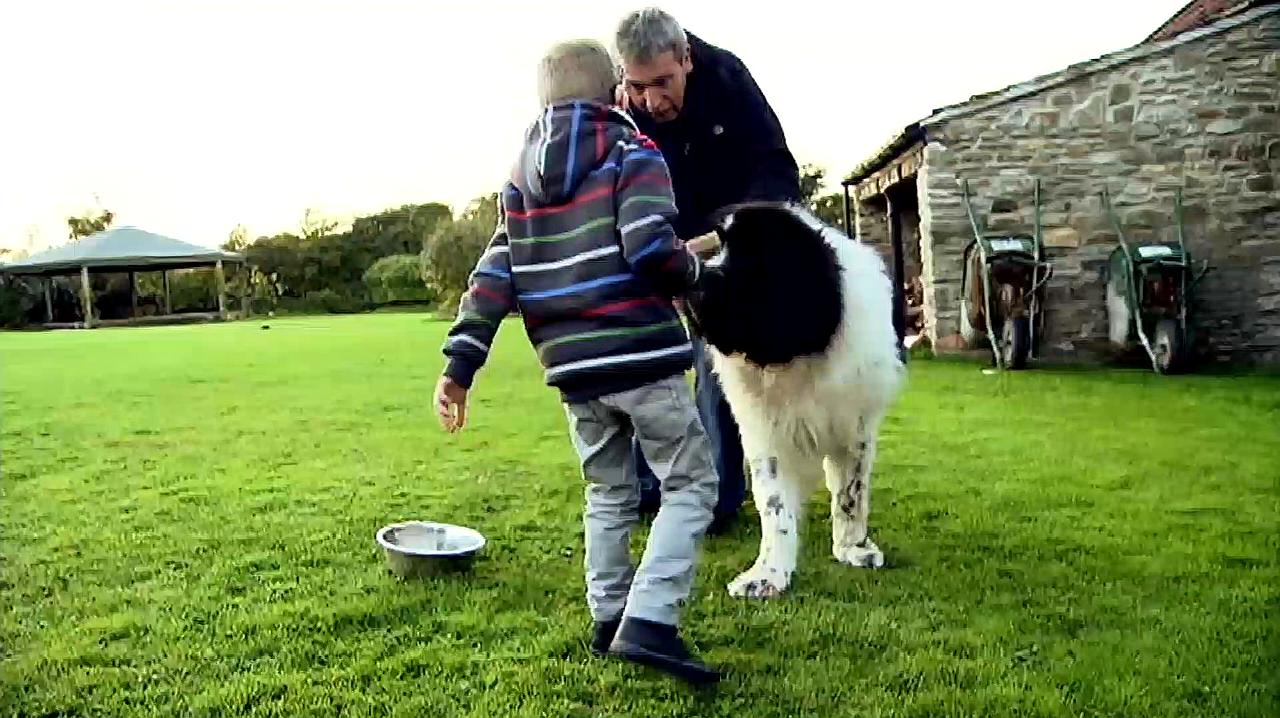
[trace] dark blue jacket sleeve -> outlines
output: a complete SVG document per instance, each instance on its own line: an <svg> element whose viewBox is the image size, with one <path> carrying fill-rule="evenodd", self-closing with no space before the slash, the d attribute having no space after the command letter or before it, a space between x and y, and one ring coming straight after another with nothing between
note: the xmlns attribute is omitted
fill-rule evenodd
<svg viewBox="0 0 1280 718"><path fill-rule="evenodd" d="M467 291L462 296L457 317L449 331L443 351L448 360L444 373L462 387L469 389L477 372L486 363L492 343L503 320L515 307L508 239L504 219L500 219L494 234L471 274Z"/></svg>

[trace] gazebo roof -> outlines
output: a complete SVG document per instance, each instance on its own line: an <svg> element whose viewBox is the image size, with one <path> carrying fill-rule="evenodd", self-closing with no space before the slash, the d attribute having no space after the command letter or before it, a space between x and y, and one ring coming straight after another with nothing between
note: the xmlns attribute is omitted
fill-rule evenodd
<svg viewBox="0 0 1280 718"><path fill-rule="evenodd" d="M17 274L60 274L78 270L83 266L93 268L111 268L116 270L153 271L208 265L221 260L225 262L244 262L244 255L196 245L129 226L121 226L96 233L77 242L73 242L32 255L23 260L9 264L0 265L0 271Z"/></svg>

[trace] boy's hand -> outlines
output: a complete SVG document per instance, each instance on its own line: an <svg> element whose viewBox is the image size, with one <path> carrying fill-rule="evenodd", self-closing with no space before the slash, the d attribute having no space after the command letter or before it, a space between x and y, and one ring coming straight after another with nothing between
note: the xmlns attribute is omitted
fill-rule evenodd
<svg viewBox="0 0 1280 718"><path fill-rule="evenodd" d="M439 380L435 393L435 401L438 416L444 429L450 433L455 433L464 427L466 419L466 405L468 390L460 386L447 376L442 376Z"/></svg>

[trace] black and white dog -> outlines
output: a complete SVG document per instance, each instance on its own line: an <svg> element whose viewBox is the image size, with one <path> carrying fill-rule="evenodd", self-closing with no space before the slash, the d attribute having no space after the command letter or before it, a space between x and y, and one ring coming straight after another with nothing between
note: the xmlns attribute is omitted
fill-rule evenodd
<svg viewBox="0 0 1280 718"><path fill-rule="evenodd" d="M824 480L830 492L834 558L851 566L882 567L884 556L868 534L870 478L880 424L904 384L906 371L899 355L891 312L893 291L882 259L874 250L827 225L798 205L753 203L732 207L717 227L722 249L708 263L701 289L688 298L686 311L693 333L705 339L727 399L736 418L751 471L752 491L761 521L761 542L756 563L728 585L731 595L760 598L776 597L788 588L797 565L799 519L804 504Z"/></svg>

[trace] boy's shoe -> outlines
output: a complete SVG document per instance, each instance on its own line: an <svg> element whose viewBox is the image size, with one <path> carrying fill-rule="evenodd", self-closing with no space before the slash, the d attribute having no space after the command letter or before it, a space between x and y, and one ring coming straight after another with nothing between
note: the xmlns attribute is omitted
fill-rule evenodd
<svg viewBox="0 0 1280 718"><path fill-rule="evenodd" d="M681 639L675 626L636 618L626 618L619 628L617 634L608 650L609 654L634 663L658 669L692 684L703 685L718 682L721 678L720 672L710 667L691 655Z"/></svg>
<svg viewBox="0 0 1280 718"><path fill-rule="evenodd" d="M614 639L622 619L618 618L607 621L597 621L594 623L593 634L590 649L592 653L598 657L604 657L608 652L610 646Z"/></svg>

